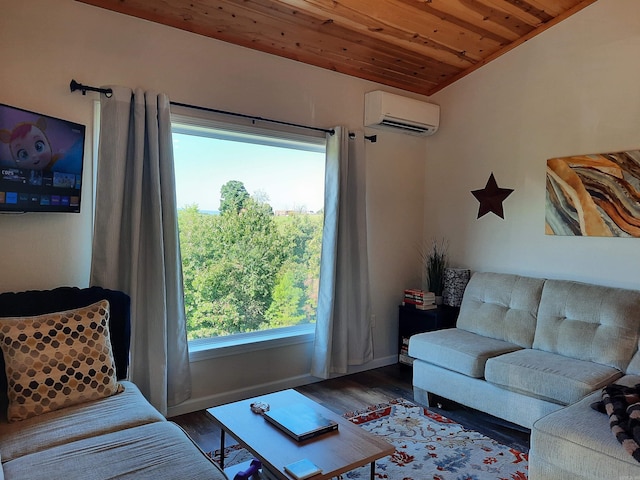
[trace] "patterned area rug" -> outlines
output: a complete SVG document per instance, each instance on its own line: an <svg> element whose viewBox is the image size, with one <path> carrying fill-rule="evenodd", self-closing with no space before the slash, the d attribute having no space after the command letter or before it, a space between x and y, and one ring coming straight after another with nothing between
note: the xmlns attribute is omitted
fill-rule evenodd
<svg viewBox="0 0 640 480"><path fill-rule="evenodd" d="M446 418L403 399L398 399L389 403L373 406L363 411L351 412L343 416L370 432L383 437L395 446L395 454L376 461L376 479L394 480L527 480L528 458L527 454L507 447L477 432L469 430ZM225 449L225 465L232 465L252 458L247 451L236 446ZM369 465L341 475L340 480L370 479ZM219 458L220 451L216 451L215 456Z"/></svg>

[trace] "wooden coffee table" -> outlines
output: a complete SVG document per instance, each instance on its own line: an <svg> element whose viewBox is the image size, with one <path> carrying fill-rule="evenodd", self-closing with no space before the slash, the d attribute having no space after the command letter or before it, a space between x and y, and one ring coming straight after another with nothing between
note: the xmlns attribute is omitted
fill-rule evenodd
<svg viewBox="0 0 640 480"><path fill-rule="evenodd" d="M310 460L322 469L322 474L314 475L311 480L328 480L336 476L367 464L371 464L371 479L375 476L375 460L390 455L394 452L394 447L382 438L372 434L329 410L294 390L285 390L208 409L207 411L221 427L221 452L224 452L225 432L229 433L244 447L260 460L265 467L279 479L286 480L293 478L285 472L284 466L305 458ZM295 440L265 420L262 416L251 411L250 404L257 401L268 403L271 408L284 407L296 403L302 403L339 424L339 429L302 442ZM223 461L221 453L221 465L224 469Z"/></svg>

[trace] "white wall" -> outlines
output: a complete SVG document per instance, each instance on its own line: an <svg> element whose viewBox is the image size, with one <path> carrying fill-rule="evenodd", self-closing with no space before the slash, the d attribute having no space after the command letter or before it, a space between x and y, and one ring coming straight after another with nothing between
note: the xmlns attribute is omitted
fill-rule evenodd
<svg viewBox="0 0 640 480"><path fill-rule="evenodd" d="M70 79L90 85L116 84L165 92L175 101L322 127L340 124L356 129L362 127L364 93L382 86L334 73L111 12L69 0L23 0L19 2L4 2L0 23L1 40L0 102L87 124L88 135L81 214L0 216L0 291L46 288L62 285L86 286L89 279L92 199L92 120L94 94L69 93ZM374 332L375 365L393 361L396 352L397 306L403 289L421 283L418 248L422 240L424 157L430 139L378 132L378 143L367 145L373 311L376 321ZM309 381L309 343L237 357L229 357L193 363L194 400L186 408L209 406L232 395L239 396L261 389L271 389Z"/></svg>
<svg viewBox="0 0 640 480"><path fill-rule="evenodd" d="M600 0L594 4L432 97L443 109L441 129L429 145L425 201L426 209L425 236L444 235L449 239L451 257L456 264L480 271L503 271L550 278L562 278L640 289L640 239L545 236L545 171L547 158L577 154L598 153L640 148L640 62L640 4L635 0ZM516 190L504 202L504 220L491 213L477 220L478 203L470 192L484 187L492 171L500 187Z"/></svg>

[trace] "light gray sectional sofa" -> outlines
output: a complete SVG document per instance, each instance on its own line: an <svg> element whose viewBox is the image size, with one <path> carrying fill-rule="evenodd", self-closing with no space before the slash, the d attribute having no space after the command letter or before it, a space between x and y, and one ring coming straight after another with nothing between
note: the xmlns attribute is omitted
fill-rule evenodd
<svg viewBox="0 0 640 480"><path fill-rule="evenodd" d="M115 479L148 480L229 480L216 464L196 446L181 428L165 419L144 397L136 385L126 380L129 354L129 297L121 292L93 287L84 289L63 287L51 290L0 294L0 480ZM103 392L102 384L113 385L113 391Z"/></svg>
<svg viewBox="0 0 640 480"><path fill-rule="evenodd" d="M124 392L103 399L72 406L17 422L0 421L0 453L2 464L0 471L0 479L13 480L96 479L135 479L164 480L182 479L205 480L223 480L227 478L220 470L191 440L186 433L173 423L168 421L148 403L133 383L122 381Z"/></svg>
<svg viewBox="0 0 640 480"><path fill-rule="evenodd" d="M465 291L456 328L419 334L411 337L408 354L416 359L413 364L413 380L415 401L428 405L432 393L531 429L529 479L565 479L640 478L640 465L621 446L611 432L608 417L589 406L601 398L601 388L614 382L634 385L640 382L640 354L638 348L640 325L640 291L622 289L561 280L553 280L485 272L474 274Z"/></svg>

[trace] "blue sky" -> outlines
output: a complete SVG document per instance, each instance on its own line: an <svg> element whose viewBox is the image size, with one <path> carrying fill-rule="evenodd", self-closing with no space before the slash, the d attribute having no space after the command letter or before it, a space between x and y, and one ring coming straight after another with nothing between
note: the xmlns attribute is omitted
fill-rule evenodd
<svg viewBox="0 0 640 480"><path fill-rule="evenodd" d="M309 211L317 211L323 208L325 154L277 147L238 142L184 134L174 132L173 136L176 178L177 203L179 208L196 203L200 210L219 210L220 189L229 179L242 181L250 195L254 195L258 190L267 194L270 204L274 210L290 210L304 208Z"/></svg>

